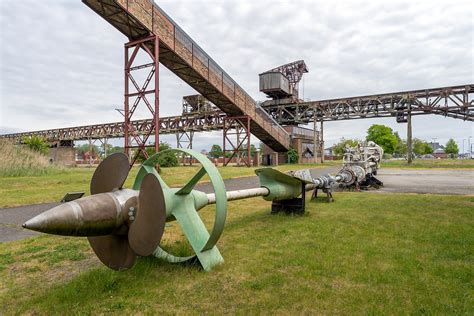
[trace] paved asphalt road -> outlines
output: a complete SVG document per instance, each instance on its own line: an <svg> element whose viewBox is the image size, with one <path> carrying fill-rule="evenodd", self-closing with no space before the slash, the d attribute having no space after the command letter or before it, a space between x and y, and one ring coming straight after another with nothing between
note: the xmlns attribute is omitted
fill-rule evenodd
<svg viewBox="0 0 474 316"><path fill-rule="evenodd" d="M384 187L378 192L403 193L420 193L474 195L474 171L464 170L431 169L427 170L406 169L381 169L377 177L384 183ZM0 209L0 242L5 242L30 237L38 233L22 229L21 224L40 213L60 203L48 203L46 204L31 205L12 208ZM259 186L259 182L257 176L231 179L225 181L226 189L231 190L254 188ZM312 169L313 177L337 171L337 167L323 169ZM207 193L212 192L212 186L208 183L196 186L196 188Z"/></svg>
<svg viewBox="0 0 474 316"><path fill-rule="evenodd" d="M378 191L383 192L409 193L434 194L474 195L474 171L470 170L463 170L457 169L453 170L443 169L429 169L425 170L407 169L380 169L378 177L384 183L384 187Z"/></svg>

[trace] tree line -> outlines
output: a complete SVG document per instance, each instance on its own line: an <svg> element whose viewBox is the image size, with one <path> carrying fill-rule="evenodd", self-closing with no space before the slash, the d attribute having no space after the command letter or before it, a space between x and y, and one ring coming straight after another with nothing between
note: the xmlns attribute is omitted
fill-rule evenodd
<svg viewBox="0 0 474 316"><path fill-rule="evenodd" d="M381 146L386 154L398 157L403 157L407 155L408 150L407 141L399 136L398 132L394 132L389 126L374 124L368 129L366 139L368 141L372 141ZM415 155L433 154L433 149L430 143L424 140L416 138L413 138L412 143L412 148ZM348 139L342 138L333 148L333 153L339 156L344 154L346 145L353 147L361 140L355 139ZM459 154L459 149L456 143L453 139L449 139L449 140L444 147L444 151L448 154L455 155Z"/></svg>

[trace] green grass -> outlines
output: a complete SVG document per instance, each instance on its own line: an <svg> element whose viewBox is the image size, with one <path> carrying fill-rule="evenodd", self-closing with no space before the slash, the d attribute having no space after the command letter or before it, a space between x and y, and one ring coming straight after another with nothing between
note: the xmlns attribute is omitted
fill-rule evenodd
<svg viewBox="0 0 474 316"><path fill-rule="evenodd" d="M228 314L431 314L472 315L474 311L474 197L392 194L361 193L337 193L335 203L327 204L321 200L309 203L307 215L301 216L269 215L270 204L260 199L253 199L250 208L248 201L230 202L226 228L218 245L226 262L207 274L194 266L174 265L151 258L140 258L133 269L123 272L115 272L103 267L93 255L85 239L44 236L0 244L0 304L3 314L136 314ZM170 248L182 253L188 252L188 245L180 240L176 223L172 223L163 241ZM212 209L204 209L203 215L207 223L213 217Z"/></svg>
<svg viewBox="0 0 474 316"><path fill-rule="evenodd" d="M474 159L462 159L464 160L456 159L415 159L411 164L407 164L406 160L384 160L381 165L381 168L404 168L427 169L435 168L458 169L474 169Z"/></svg>
<svg viewBox="0 0 474 316"><path fill-rule="evenodd" d="M83 191L89 194L89 188L90 180L95 169L93 168L74 168L72 169L65 169L38 176L10 177L0 177L0 207L10 207L31 204L60 201L66 192ZM162 176L169 185L173 186L185 184L201 167L196 166L184 167L162 168ZM219 167L219 171L224 179L255 175L254 170L257 168L235 167ZM305 168L326 167L326 165L283 165L276 168L282 171L286 171ZM131 188L139 167L133 167L124 186ZM207 181L208 177L204 177L202 181Z"/></svg>

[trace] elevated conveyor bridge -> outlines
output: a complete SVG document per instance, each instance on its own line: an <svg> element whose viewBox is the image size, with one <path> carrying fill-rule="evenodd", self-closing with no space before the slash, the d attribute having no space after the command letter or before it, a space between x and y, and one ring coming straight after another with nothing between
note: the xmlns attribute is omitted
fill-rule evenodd
<svg viewBox="0 0 474 316"><path fill-rule="evenodd" d="M183 31L161 8L151 1L147 0L83 0L83 2L132 41L138 41L151 36L156 36L159 40L159 62L165 66L229 116L248 116L250 120L250 132L275 151L286 152L290 145L290 137L286 131L263 110L256 103L220 66ZM150 45L149 50L153 53L157 48Z"/></svg>

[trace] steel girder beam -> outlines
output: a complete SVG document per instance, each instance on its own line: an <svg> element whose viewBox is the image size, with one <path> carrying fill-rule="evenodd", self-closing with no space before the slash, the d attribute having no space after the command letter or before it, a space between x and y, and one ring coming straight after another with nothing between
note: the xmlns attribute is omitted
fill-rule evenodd
<svg viewBox="0 0 474 316"><path fill-rule="evenodd" d="M190 131L179 131L176 133L177 145L176 149L191 149L192 151L193 145L194 131L192 130L188 130ZM184 165L189 164L187 165L192 165L193 161L192 160L192 156L185 154L187 153L182 153L180 156L182 164Z"/></svg>
<svg viewBox="0 0 474 316"><path fill-rule="evenodd" d="M474 85L464 85L422 90L399 92L376 95L306 102L285 104L277 104L279 101L267 101L262 106L279 124L307 124L315 119L329 121L359 119L379 117L396 117L400 115L407 115L409 111L412 116L417 115L435 114L474 122Z"/></svg>

